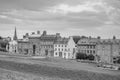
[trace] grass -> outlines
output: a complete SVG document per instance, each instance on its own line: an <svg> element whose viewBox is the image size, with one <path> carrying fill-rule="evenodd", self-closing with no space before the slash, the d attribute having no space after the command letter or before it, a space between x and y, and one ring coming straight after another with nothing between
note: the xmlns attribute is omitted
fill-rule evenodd
<svg viewBox="0 0 120 80"><path fill-rule="evenodd" d="M0 57L0 68L6 69L14 71L21 72L25 74L28 74L30 76L29 74L33 74L37 76L45 76L45 78L47 77L47 79L48 80L63 80L61 79L66 80L66 79L75 80L107 80L105 79L110 80L120 80L120 72L118 71L112 71L100 69L91 64L84 63L73 61L75 60L67 60L56 58L58 59L54 58L47 58L41 59L37 58L39 59L29 58L30 57L26 58L25 56L25 58L21 56L23 58L11 56L10 57L6 56L8 57ZM34 79L36 80L40 80L41 79ZM25 80L30 80L26 78ZM47 80L45 79L43 79L41 80Z"/></svg>
<svg viewBox="0 0 120 80"><path fill-rule="evenodd" d="M63 68L52 67L48 66L40 65L35 65L22 63L18 63L9 61L4 61L0 60L0 67L6 69L10 69L10 70L22 72L27 74L30 73L34 74L38 76L40 75L41 76L45 76L54 78L58 77L56 78L60 77L58 78L63 79L80 80L107 80L105 79L110 80L120 80L120 79L119 75L110 75L97 73L86 71L80 70L82 71L72 70L67 70Z"/></svg>
<svg viewBox="0 0 120 80"><path fill-rule="evenodd" d="M14 71L3 69L0 68L0 80L69 80L69 79L55 78L43 76L35 76L37 75L23 73Z"/></svg>

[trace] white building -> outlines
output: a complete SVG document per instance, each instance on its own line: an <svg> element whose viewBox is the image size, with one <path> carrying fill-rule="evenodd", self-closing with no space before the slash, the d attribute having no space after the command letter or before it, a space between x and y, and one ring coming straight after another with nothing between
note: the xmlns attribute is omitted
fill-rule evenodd
<svg viewBox="0 0 120 80"><path fill-rule="evenodd" d="M7 47L9 52L16 53L18 52L18 44L17 39L18 41L17 36L16 26L15 29L13 40L9 41L8 47Z"/></svg>
<svg viewBox="0 0 120 80"><path fill-rule="evenodd" d="M70 38L61 38L56 41L55 40L54 47L54 57L59 57L69 59L75 59L75 54L76 56L75 52L76 54L76 45L72 37L68 37Z"/></svg>
<svg viewBox="0 0 120 80"><path fill-rule="evenodd" d="M18 51L18 45L17 41L13 40L9 42L9 50L8 48L9 52L13 53L17 53Z"/></svg>

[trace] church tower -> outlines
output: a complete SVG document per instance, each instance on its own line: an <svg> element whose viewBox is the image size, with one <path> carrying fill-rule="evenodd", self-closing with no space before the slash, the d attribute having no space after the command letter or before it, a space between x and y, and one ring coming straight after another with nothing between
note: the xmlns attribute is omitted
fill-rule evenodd
<svg viewBox="0 0 120 80"><path fill-rule="evenodd" d="M17 35L16 26L15 29L13 40L17 40Z"/></svg>

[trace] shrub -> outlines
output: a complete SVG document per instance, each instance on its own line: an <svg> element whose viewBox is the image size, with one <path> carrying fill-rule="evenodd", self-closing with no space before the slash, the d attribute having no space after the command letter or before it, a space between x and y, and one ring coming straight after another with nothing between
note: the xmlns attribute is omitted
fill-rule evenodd
<svg viewBox="0 0 120 80"><path fill-rule="evenodd" d="M94 55L91 54L87 56L87 59L90 60L94 60L95 59Z"/></svg>
<svg viewBox="0 0 120 80"><path fill-rule="evenodd" d="M117 61L117 63L119 63L120 65L120 57Z"/></svg>
<svg viewBox="0 0 120 80"><path fill-rule="evenodd" d="M77 59L83 59L83 60L87 59L87 55L84 53L77 53L76 58Z"/></svg>
<svg viewBox="0 0 120 80"><path fill-rule="evenodd" d="M90 54L91 55L88 55L84 53L77 53L76 58L77 59L90 60L94 60L95 59L94 55Z"/></svg>

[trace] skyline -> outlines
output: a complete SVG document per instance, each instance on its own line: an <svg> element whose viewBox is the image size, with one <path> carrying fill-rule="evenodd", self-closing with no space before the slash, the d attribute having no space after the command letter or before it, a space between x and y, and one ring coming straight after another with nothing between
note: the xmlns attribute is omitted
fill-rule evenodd
<svg viewBox="0 0 120 80"><path fill-rule="evenodd" d="M58 32L59 33L63 36L79 35L82 36L82 35L89 36L98 37L96 36L101 36L101 38L111 38L115 35L118 38L120 38L120 14L120 1L118 0L83 0L85 1L79 0L75 0L77 1L71 0L60 0L62 1L56 0L31 0L0 0L0 36L8 36L13 37L14 33L14 29L16 26L17 30L17 34L19 38L23 38L21 37L26 33L37 32L35 31L40 30L42 34L43 29L44 31L45 29L48 33L53 34Z"/></svg>

